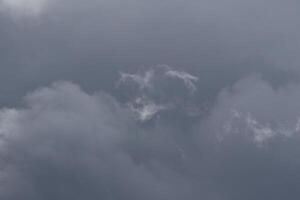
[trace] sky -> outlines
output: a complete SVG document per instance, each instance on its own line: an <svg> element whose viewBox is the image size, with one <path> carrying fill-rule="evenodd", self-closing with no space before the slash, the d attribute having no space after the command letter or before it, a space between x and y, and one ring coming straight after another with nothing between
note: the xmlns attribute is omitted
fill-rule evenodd
<svg viewBox="0 0 300 200"><path fill-rule="evenodd" d="M120 0L0 0L0 200L97 200L101 199L112 200L265 200L299 199L300 169L300 25L300 2L293 0L280 1L276 0Z"/></svg>

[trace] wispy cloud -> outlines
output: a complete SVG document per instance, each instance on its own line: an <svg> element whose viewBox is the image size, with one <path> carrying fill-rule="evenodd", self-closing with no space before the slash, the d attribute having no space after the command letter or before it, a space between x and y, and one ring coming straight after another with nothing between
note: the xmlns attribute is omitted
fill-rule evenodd
<svg viewBox="0 0 300 200"><path fill-rule="evenodd" d="M224 128L220 130L219 138L225 137L229 134L244 134L252 138L255 143L260 146L266 143L273 138L277 136L281 136L288 137L294 136L299 133L299 120L291 120L295 123L290 123L285 125L279 122L273 124L269 123L264 124L260 122L254 117L250 113L244 114L234 109L227 115L229 115L227 119L222 126Z"/></svg>
<svg viewBox="0 0 300 200"><path fill-rule="evenodd" d="M199 78L190 74L186 72L179 71L173 70L169 69L171 70L166 71L166 75L175 78L177 78L183 81L188 89L193 93L197 90L197 88L195 84L199 79Z"/></svg>
<svg viewBox="0 0 300 200"><path fill-rule="evenodd" d="M143 74L132 74L128 73L120 72L120 79L117 83L117 87L121 85L123 83L129 82L133 82L133 83L137 84L141 91L142 90L148 88L150 88L152 85L152 80L154 75L154 71L152 70L148 70L150 71L147 71Z"/></svg>
<svg viewBox="0 0 300 200"><path fill-rule="evenodd" d="M216 131L219 138L223 138L229 135L243 135L250 138L258 145L263 145L275 138L282 137L290 137L299 135L300 128L299 121L300 112L298 109L300 105L299 102L300 99L299 86L292 85L285 88L281 88L277 90L273 88L266 82L257 77L250 77L236 83L233 87L224 90L219 97L218 104L216 105L209 118L211 125ZM287 108L287 102L291 103Z"/></svg>
<svg viewBox="0 0 300 200"><path fill-rule="evenodd" d="M135 113L139 121L143 122L147 121L151 119L158 113L163 110L168 109L168 107L164 105L158 105L148 99L144 97L138 97L138 98L133 101L135 102L131 102L127 103L127 104L131 110Z"/></svg>
<svg viewBox="0 0 300 200"><path fill-rule="evenodd" d="M176 109L178 102L189 102L189 100L193 98L193 94L196 92L197 88L196 84L199 78L195 76L183 71L178 71L169 66L165 65L160 65L151 68L147 70L136 73L130 73L120 72L120 78L116 84L117 88L121 88L126 90L126 87L131 88L131 83L138 88L134 96L131 96L128 100L127 104L132 111L137 115L139 120L143 122L151 119L157 115L162 111L167 110ZM198 110L197 108L187 104L188 105L181 105L185 110L186 113L191 116L197 116ZM179 85L185 86L181 88L175 88ZM172 91L176 91L177 93L174 97L174 92L172 95ZM181 94L187 93L187 96ZM176 84L173 83L174 79Z"/></svg>

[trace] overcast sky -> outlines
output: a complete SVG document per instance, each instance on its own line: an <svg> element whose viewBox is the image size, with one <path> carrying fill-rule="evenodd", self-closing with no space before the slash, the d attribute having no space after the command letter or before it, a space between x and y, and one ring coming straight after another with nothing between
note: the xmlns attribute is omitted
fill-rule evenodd
<svg viewBox="0 0 300 200"><path fill-rule="evenodd" d="M300 29L300 2L293 0L123 0L0 0L0 199L7 200L157 200L276 200L300 198Z"/></svg>

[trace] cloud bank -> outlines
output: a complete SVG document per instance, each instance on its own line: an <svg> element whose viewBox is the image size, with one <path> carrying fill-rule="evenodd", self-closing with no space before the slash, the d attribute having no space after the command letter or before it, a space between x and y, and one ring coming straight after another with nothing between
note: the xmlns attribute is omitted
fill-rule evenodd
<svg viewBox="0 0 300 200"><path fill-rule="evenodd" d="M0 183L0 200L50 200L81 199L136 200L145 199L182 200L266 200L299 199L300 162L299 117L299 77L299 1L259 0L188 0L184 1L176 0L153 1L141 0L51 0L0 0ZM168 65L157 66L160 62Z"/></svg>
<svg viewBox="0 0 300 200"><path fill-rule="evenodd" d="M172 177L177 173L169 170L154 161L147 164L137 164L126 150L124 145L135 137L135 133L126 130L130 128L132 122L126 110L120 108L112 98L104 94L87 95L76 85L65 82L55 84L51 87L38 90L26 97L27 106L22 109L2 109L0 125L1 141L1 199L67 199L97 199L101 198L110 199L160 199L164 198L169 199L183 197L185 192L182 186L180 175ZM172 191L180 190L177 197ZM166 175L159 174L166 170Z"/></svg>
<svg viewBox="0 0 300 200"><path fill-rule="evenodd" d="M295 197L299 196L294 175L299 172L299 128L299 85L290 85L277 89L272 88L269 84L258 77L249 77L238 82L233 86L220 93L217 103L207 116L198 118L187 127L174 123L163 123L167 115L163 115L150 125L142 127L135 117L135 110L110 95L103 92L88 94L75 84L68 82L58 82L30 93L24 99L25 105L20 108L2 108L0 114L1 187L0 194L1 199L85 199L192 199L263 199L267 198L276 199ZM139 92L145 96L144 90L132 75L129 79L137 84ZM148 103L143 109L153 110ZM139 115L141 121L147 115ZM163 75L164 79L169 80L168 76ZM189 99L194 97L188 92ZM289 109L285 106L289 101Z"/></svg>

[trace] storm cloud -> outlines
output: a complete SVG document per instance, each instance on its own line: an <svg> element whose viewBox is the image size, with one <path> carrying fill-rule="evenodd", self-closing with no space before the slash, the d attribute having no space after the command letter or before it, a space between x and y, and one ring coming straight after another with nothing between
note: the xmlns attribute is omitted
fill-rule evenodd
<svg viewBox="0 0 300 200"><path fill-rule="evenodd" d="M204 0L200 1L190 0L137 1L133 0L92 0L86 1L70 0L0 0L0 200L60 200L102 199L123 200L154 199L175 200L179 199L232 200L298 199L300 195L298 188L300 179L300 129L299 34L299 3L295 1Z"/></svg>

